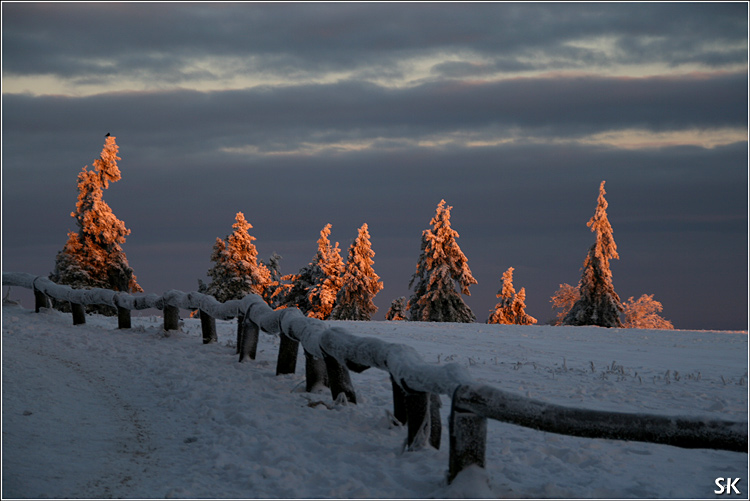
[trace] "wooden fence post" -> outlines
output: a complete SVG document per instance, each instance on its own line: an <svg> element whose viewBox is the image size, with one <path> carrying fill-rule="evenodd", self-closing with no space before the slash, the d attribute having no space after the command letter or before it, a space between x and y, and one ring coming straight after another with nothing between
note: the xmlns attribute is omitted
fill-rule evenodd
<svg viewBox="0 0 750 501"><path fill-rule="evenodd" d="M278 356L277 360L276 375L287 374L294 374L296 368L297 358L299 346L299 342L290 338L282 332L280 335L280 343Z"/></svg>
<svg viewBox="0 0 750 501"><path fill-rule="evenodd" d="M435 449L439 449L441 444L442 427L441 422L440 409L442 405L439 394L430 393L430 435L429 442Z"/></svg>
<svg viewBox="0 0 750 501"><path fill-rule="evenodd" d="M405 450L417 450L423 447L428 443L434 448L439 449L441 440L441 425L439 409L441 405L439 396L426 392L405 392L405 405L407 416L407 438L405 446Z"/></svg>
<svg viewBox="0 0 750 501"><path fill-rule="evenodd" d="M209 315L205 312L203 310L199 310L201 325L202 334L203 340L203 344L214 343L218 341L215 318Z"/></svg>
<svg viewBox="0 0 750 501"><path fill-rule="evenodd" d="M394 418L404 425L407 423L408 416L406 408L406 393L391 375L390 377L392 385L393 396Z"/></svg>
<svg viewBox="0 0 750 501"><path fill-rule="evenodd" d="M171 305L165 304L163 309L164 321L164 331L175 330L179 330L179 308Z"/></svg>
<svg viewBox="0 0 750 501"><path fill-rule="evenodd" d="M340 394L344 394L348 402L356 404L356 396L347 367L339 363L334 357L330 356L324 352L323 355L333 400L336 401Z"/></svg>
<svg viewBox="0 0 750 501"><path fill-rule="evenodd" d="M118 329L131 329L131 310L119 306L117 307L118 317Z"/></svg>
<svg viewBox="0 0 750 501"><path fill-rule="evenodd" d="M257 324L251 320L249 316L246 315L240 327L241 332L239 362L243 362L248 357L253 361L256 357L259 336L259 328Z"/></svg>
<svg viewBox="0 0 750 501"><path fill-rule="evenodd" d="M48 297L42 292L35 288L33 289L35 300L35 312L38 314L41 308L49 308L50 306Z"/></svg>
<svg viewBox="0 0 750 501"><path fill-rule="evenodd" d="M319 358L315 357L306 350L304 350L305 358L306 392L316 392L321 389L329 387L329 383L327 371L327 367L324 360Z"/></svg>
<svg viewBox="0 0 750 501"><path fill-rule="evenodd" d="M244 314L238 312L237 319L237 327L236 350L236 354L240 354L242 339L243 332L242 331L244 320Z"/></svg>
<svg viewBox="0 0 750 501"><path fill-rule="evenodd" d="M460 385L454 393L449 421L449 460L448 483L450 484L461 471L471 465L477 465L484 468L485 466L487 424L487 418L458 408L456 397L461 389Z"/></svg>
<svg viewBox="0 0 750 501"><path fill-rule="evenodd" d="M86 323L86 319L85 308L83 305L75 303L70 303L73 319L73 325L80 325Z"/></svg>

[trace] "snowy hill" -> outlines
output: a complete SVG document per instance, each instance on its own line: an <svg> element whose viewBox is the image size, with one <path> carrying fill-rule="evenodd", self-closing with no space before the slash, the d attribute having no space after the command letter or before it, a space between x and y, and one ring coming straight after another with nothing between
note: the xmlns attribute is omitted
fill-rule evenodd
<svg viewBox="0 0 750 501"><path fill-rule="evenodd" d="M3 305L3 498L25 497L230 498L429 498L486 497L509 498L719 498L716 477L742 477L735 485L745 498L748 492L748 454L721 451L680 449L666 445L565 437L489 420L486 470L468 469L449 486L444 482L448 463L447 422L450 400L442 395L443 447L402 453L406 430L391 423L392 397L388 374L375 368L352 376L359 404L336 406L328 393L304 394L304 357L299 357L296 375L274 376L279 339L262 332L256 361L239 364L234 349L236 323L217 320L219 344L202 345L199 320L185 319L180 332L163 333L161 317L134 317L132 330L116 330L116 319L90 315L85 326L72 326L70 315L44 309L38 314L14 305ZM332 322L356 334L414 346L427 363L457 362L465 366L475 379L515 393L558 404L585 408L746 421L748 417L748 351L747 332L625 330L600 328L394 322Z"/></svg>

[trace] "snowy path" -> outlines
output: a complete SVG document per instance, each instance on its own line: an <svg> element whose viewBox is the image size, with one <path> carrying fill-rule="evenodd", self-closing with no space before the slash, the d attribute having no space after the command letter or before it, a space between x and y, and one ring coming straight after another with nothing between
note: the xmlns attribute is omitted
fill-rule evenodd
<svg viewBox="0 0 750 501"><path fill-rule="evenodd" d="M391 424L392 396L387 373L373 369L352 376L359 404L334 406L329 393L304 394L303 356L299 357L296 375L274 376L279 339L262 332L256 361L239 364L231 343L235 337L235 322L217 321L219 343L202 346L199 321L185 318L181 331L165 336L158 317L133 317L133 330L116 330L116 319L89 315L85 326L73 326L69 315L45 309L39 314L19 307L3 305L3 497L252 498L438 498L477 497L514 498L722 498L714 493L716 477L742 477L737 487L747 496L748 455L724 451L690 450L652 444L576 438L545 433L493 421L488 422L487 472L467 471L448 487L444 480L448 462L447 418L450 399L442 396L443 448L401 453L406 431ZM476 380L541 400L590 408L747 421L747 333L634 330L378 322L339 322L354 334L415 346L427 363L457 362L465 366Z"/></svg>
<svg viewBox="0 0 750 501"><path fill-rule="evenodd" d="M20 453L5 455L3 463L3 497L45 497L49 496L98 498L127 497L134 480L151 469L149 450L151 446L149 432L133 406L123 400L104 377L85 371L78 362L41 352L29 352L22 358L9 357L3 365L3 392L5 404L3 408L3 447ZM13 338L5 338L3 349L12 352L24 347L14 346ZM40 471L51 473L40 477L35 473ZM87 457L85 462L78 461L79 457Z"/></svg>

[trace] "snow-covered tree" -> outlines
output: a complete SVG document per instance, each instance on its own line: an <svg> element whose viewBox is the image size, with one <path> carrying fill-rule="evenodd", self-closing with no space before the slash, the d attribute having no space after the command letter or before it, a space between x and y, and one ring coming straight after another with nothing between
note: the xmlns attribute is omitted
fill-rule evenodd
<svg viewBox="0 0 750 501"><path fill-rule="evenodd" d="M562 325L565 317L576 302L580 297L579 289L566 283L563 283L551 298L550 302L553 304L552 308L555 309L559 308L562 310L558 312L554 325Z"/></svg>
<svg viewBox="0 0 750 501"><path fill-rule="evenodd" d="M579 287L580 296L566 316L563 323L567 325L595 325L605 327L623 327L619 315L623 308L619 297L614 288L609 263L610 259L619 259L611 225L608 220L606 211L608 204L605 199L604 180L600 185L597 207L594 215L587 224L596 235L596 241L590 248L583 265L583 272Z"/></svg>
<svg viewBox="0 0 750 501"><path fill-rule="evenodd" d="M250 236L248 230L253 227L245 218L243 212L238 212L233 227L234 231L224 240L217 238L212 253L211 260L214 264L206 274L212 279L206 288L206 293L212 295L219 301L224 302L234 299L240 299L249 293L253 293L263 296L271 282L271 276L269 271L262 263L258 263L257 258L258 253L254 244L255 237Z"/></svg>
<svg viewBox="0 0 750 501"><path fill-rule="evenodd" d="M373 258L375 254L371 247L370 237L366 223L359 230L356 238L349 249L341 286L337 294L335 304L329 318L337 320L370 320L372 315L378 310L372 300L383 287L383 283L379 281L379 277L372 267L374 263Z"/></svg>
<svg viewBox="0 0 750 501"><path fill-rule="evenodd" d="M121 246L131 231L117 218L103 198L103 190L108 189L110 182L115 182L121 179L121 174L116 162L122 159L117 156L118 148L114 136L108 136L99 158L93 162L94 170L90 171L86 165L78 176L78 198L75 211L70 214L76 221L78 232L69 232L66 244L56 257L55 269L49 277L52 281L78 288L102 288L126 292L143 292ZM111 307L96 307L91 309L108 314L115 314Z"/></svg>
<svg viewBox="0 0 750 501"><path fill-rule="evenodd" d="M341 287L344 265L337 242L333 247L328 238L331 231L331 224L327 224L321 231L318 243L318 250L312 262L300 269L298 273L289 277L291 285L286 292L282 304L284 306L293 306L298 308L309 317L317 318L323 320L328 319L334 305L338 291Z"/></svg>
<svg viewBox="0 0 750 501"><path fill-rule="evenodd" d="M267 265L261 259L260 264L264 266L269 270L270 278L270 282L265 291L264 298L269 305L274 309L280 307L285 301L285 297L291 287L290 279L295 275L285 276L281 275L280 262L282 257L275 252L270 257Z"/></svg>
<svg viewBox="0 0 750 501"><path fill-rule="evenodd" d="M519 325L532 325L537 323L537 319L533 317L525 312L526 305L525 303L526 295L525 288L522 287L514 297L511 309L513 316L513 323Z"/></svg>
<svg viewBox="0 0 750 501"><path fill-rule="evenodd" d="M332 246L328 238L331 231L331 224L329 223L321 231L317 253L313 263L319 270L312 288L308 291L308 299L311 309L307 312L308 316L323 320L328 319L335 303L337 294L343 282L344 263L340 253L339 243L337 242Z"/></svg>
<svg viewBox="0 0 750 501"><path fill-rule="evenodd" d="M476 317L455 289L457 285L462 294L470 295L469 286L477 283L470 271L467 258L460 249L456 241L459 235L450 225L450 214L451 206L446 206L445 200L441 200L431 221L432 228L422 231L421 254L409 286L415 290L407 305L411 321L462 322L474 322Z"/></svg>
<svg viewBox="0 0 750 501"><path fill-rule="evenodd" d="M406 301L406 297L402 296L392 301L391 305L386 315L386 320L399 321L406 320L407 316Z"/></svg>
<svg viewBox="0 0 750 501"><path fill-rule="evenodd" d="M624 327L629 328L652 329L674 329L673 324L659 315L663 308L661 303L653 299L653 294L649 295L644 294L635 302L632 296L623 305L625 319L624 323Z"/></svg>
<svg viewBox="0 0 750 501"><path fill-rule="evenodd" d="M512 308L513 302L516 292L512 283L512 279L514 268L512 266L502 274L503 284L496 296L499 300L487 321L488 324L514 324Z"/></svg>
<svg viewBox="0 0 750 501"><path fill-rule="evenodd" d="M512 284L514 267L510 267L503 275L503 285L496 297L500 299L488 319L487 323L528 325L535 324L538 320L525 313L525 288L522 288L517 294Z"/></svg>

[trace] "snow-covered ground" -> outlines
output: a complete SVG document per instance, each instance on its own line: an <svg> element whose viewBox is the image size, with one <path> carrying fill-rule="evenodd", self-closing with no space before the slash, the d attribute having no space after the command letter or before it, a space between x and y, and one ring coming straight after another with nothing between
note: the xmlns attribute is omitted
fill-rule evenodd
<svg viewBox="0 0 750 501"><path fill-rule="evenodd" d="M352 376L359 404L335 406L329 393L304 393L304 357L299 355L296 375L274 376L279 339L262 332L256 361L239 364L233 346L237 330L234 321L218 321L219 344L202 345L199 320L185 319L181 330L164 334L161 317L134 317L131 330L118 330L116 318L88 316L86 325L73 327L70 315L47 309L38 314L13 304L2 307L2 494L3 498L104 498L450 498L473 497L520 498L748 498L748 454L720 451L683 449L662 445L569 437L488 421L487 470L469 469L447 486L449 397L442 395L443 447L402 453L406 430L391 423L392 397L388 374L375 368ZM478 380L523 395L568 406L748 421L748 349L747 332L661 331L566 327L389 322L333 322L355 334L413 345L427 363L459 362ZM742 495L715 495L717 477L742 478L735 484Z"/></svg>

